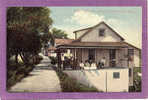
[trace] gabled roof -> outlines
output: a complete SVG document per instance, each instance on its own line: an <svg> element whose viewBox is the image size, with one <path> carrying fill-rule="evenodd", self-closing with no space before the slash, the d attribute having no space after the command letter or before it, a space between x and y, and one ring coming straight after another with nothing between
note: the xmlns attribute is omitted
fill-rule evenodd
<svg viewBox="0 0 148 100"><path fill-rule="evenodd" d="M90 32L95 28L101 24L104 24L111 30L120 38L122 39L120 40L124 40L125 39L121 36L108 25L103 21L98 24L92 27L87 28L85 28L89 30L87 31L81 36L76 40L74 41L78 41L82 39L81 38L88 34ZM82 31L80 30L76 30L78 31L73 31L75 32ZM81 29L84 30L86 29Z"/></svg>

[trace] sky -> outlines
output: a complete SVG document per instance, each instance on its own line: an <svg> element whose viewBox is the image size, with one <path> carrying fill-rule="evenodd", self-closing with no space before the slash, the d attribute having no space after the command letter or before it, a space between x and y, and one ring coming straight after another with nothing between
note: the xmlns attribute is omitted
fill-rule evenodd
<svg viewBox="0 0 148 100"><path fill-rule="evenodd" d="M102 21L103 21L109 25L111 27L125 39L125 41L126 41L136 46L137 47L141 48L142 34L142 8L140 7L48 7L51 11L51 15L50 15L53 20L53 25L51 26L62 30L66 32L67 33L69 38L73 38L74 40L74 35L73 31L80 29L91 27L97 24Z"/></svg>

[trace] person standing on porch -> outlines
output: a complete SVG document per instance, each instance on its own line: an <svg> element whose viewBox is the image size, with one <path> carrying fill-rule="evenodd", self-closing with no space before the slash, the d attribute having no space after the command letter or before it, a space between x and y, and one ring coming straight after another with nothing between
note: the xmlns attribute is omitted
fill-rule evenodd
<svg viewBox="0 0 148 100"><path fill-rule="evenodd" d="M104 56L100 61L100 66L101 68L105 66L106 60Z"/></svg>
<svg viewBox="0 0 148 100"><path fill-rule="evenodd" d="M80 69L84 69L84 64L81 60L79 67L80 65Z"/></svg>

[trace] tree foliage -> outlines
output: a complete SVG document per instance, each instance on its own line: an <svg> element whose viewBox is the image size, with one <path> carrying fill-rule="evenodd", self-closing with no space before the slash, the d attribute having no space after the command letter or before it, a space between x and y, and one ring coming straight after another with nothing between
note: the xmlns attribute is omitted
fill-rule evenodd
<svg viewBox="0 0 148 100"><path fill-rule="evenodd" d="M52 34L54 38L58 38L63 39L61 38L67 39L68 38L66 32L65 32L62 30L55 28L54 27L51 31Z"/></svg>
<svg viewBox="0 0 148 100"><path fill-rule="evenodd" d="M9 7L11 8L7 8L7 56L8 62L10 57L15 55L16 59L16 64L17 62L17 56L20 55L25 63L27 63L30 57L34 57L32 56L35 55L39 53L42 45L42 43L46 43L44 39L43 38L44 34L46 37L47 34L49 36L48 39L51 39L51 34L49 33L49 29L52 24L52 20L50 17L50 11L48 8L44 7ZM44 33L43 34L39 34L42 33Z"/></svg>

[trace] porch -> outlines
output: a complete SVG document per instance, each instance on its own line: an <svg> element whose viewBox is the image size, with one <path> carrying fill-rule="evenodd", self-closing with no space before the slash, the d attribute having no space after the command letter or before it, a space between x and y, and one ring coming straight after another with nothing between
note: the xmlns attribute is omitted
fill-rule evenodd
<svg viewBox="0 0 148 100"><path fill-rule="evenodd" d="M80 64L81 63L83 63L85 65L86 61L88 61L90 65L91 66L88 68L85 67L87 66L84 66L84 69L95 69L96 66L96 69L102 68L113 67L115 68L120 67L128 67L129 65L129 60L127 56L128 56L128 48L127 46L120 43L82 43L82 42L76 45L62 45L57 48L61 51L71 50L70 51L70 53L73 55L67 59L66 57L66 60L60 63L64 66L68 65L70 67L68 68L77 69L81 69ZM99 64L102 58L105 58L105 63L103 67L100 67ZM92 67L91 64L94 63L97 65L93 68L90 68Z"/></svg>

